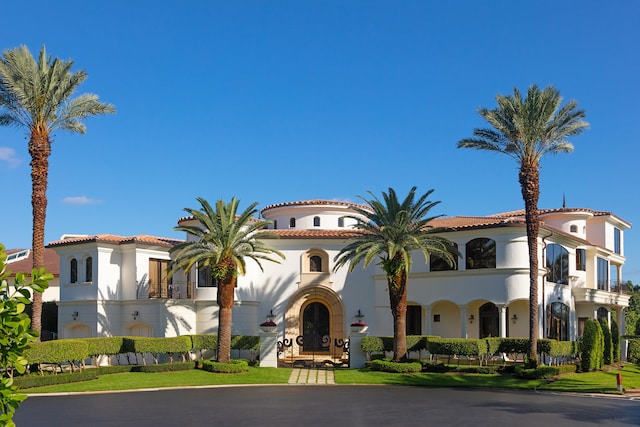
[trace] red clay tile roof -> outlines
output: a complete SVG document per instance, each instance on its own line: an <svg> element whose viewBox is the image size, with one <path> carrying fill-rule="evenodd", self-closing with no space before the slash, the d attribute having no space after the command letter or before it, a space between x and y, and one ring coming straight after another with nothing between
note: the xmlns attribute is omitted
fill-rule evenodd
<svg viewBox="0 0 640 427"><path fill-rule="evenodd" d="M591 214L596 217L601 216L611 216L616 218L620 221L631 226L631 224L609 211L599 211L587 208L568 208L559 208L539 209L539 215L543 215L551 213L576 212L586 212ZM520 216L524 218L525 212L522 208L521 210L514 211L490 215L490 217Z"/></svg>
<svg viewBox="0 0 640 427"><path fill-rule="evenodd" d="M290 202L287 202L269 205L265 207L261 210L261 214L268 210L276 208L294 206L308 206L329 205L333 205L349 207L354 207L367 210L372 210L368 205L334 200L328 200L316 199L314 200L306 200Z"/></svg>
<svg viewBox="0 0 640 427"><path fill-rule="evenodd" d="M129 236L121 236L106 234L98 234L96 235L79 236L60 240L48 243L47 247L56 247L76 244L93 242L117 244L123 244L138 243L157 246L171 247L181 242L183 240L145 235Z"/></svg>
<svg viewBox="0 0 640 427"><path fill-rule="evenodd" d="M347 239L358 235L353 230L347 229L319 230L293 229L270 229L265 231L275 234L282 238L294 239L298 238L337 239Z"/></svg>
<svg viewBox="0 0 640 427"><path fill-rule="evenodd" d="M45 248L44 255L44 265L49 273L53 274L55 277L59 277L60 266L59 257L55 250L49 248ZM17 261L7 264L7 269L12 272L12 277L14 277L17 272L30 273L33 266L33 252L31 249L28 256ZM14 249L5 251L8 254L22 251L25 249Z"/></svg>

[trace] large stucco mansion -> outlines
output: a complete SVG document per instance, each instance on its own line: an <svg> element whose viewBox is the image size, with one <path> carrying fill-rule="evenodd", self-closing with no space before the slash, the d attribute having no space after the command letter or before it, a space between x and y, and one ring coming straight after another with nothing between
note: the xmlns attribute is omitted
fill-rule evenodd
<svg viewBox="0 0 640 427"><path fill-rule="evenodd" d="M308 200L270 205L261 210L261 217L272 222L270 228L281 237L268 242L287 257L280 264L263 262L264 272L250 259L247 263L247 275L239 277L233 316L233 334L258 335L260 323L272 314L277 325L278 339L315 334L347 338L351 322L361 319L367 324L369 335L390 336L393 328L385 276L378 266L346 268L333 272L334 257L353 233L348 215L356 215L352 203L327 200ZM165 272L170 262L169 249L178 242L173 239L143 235L128 237L99 234L66 236L49 244L60 256L59 337L64 338L121 335L164 336L215 333L217 325L216 284L204 271L178 272L168 279ZM455 243L461 255L453 268L435 258L425 261L421 254L416 254L408 286L407 333L448 337L528 337L529 303L528 249L523 211L517 211L481 217L463 216L436 219L434 225L447 229L442 235ZM614 214L589 209L559 208L540 211L541 224L539 242L539 336L574 341L580 334L587 318L615 318L624 334L624 310L630 302L621 285L624 257L624 231L632 226ZM178 219L180 225L193 224L194 218Z"/></svg>

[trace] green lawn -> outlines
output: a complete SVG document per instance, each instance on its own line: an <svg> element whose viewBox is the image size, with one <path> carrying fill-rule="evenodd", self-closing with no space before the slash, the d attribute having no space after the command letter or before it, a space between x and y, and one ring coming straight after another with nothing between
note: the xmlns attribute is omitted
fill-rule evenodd
<svg viewBox="0 0 640 427"><path fill-rule="evenodd" d="M604 393L617 393L617 383L616 374L621 372L623 388L627 390L634 389L640 389L640 366L635 365L625 364L622 369L609 371L596 372L566 375L561 376L556 380L544 385L540 388L545 390L562 391Z"/></svg>
<svg viewBox="0 0 640 427"><path fill-rule="evenodd" d="M622 369L611 371L563 375L551 382L543 380L519 380L508 375L452 374L427 373L409 374L395 374L380 372L373 372L362 369L340 369L335 371L335 380L337 384L385 384L436 387L477 387L523 389L539 389L566 392L586 392L613 393L617 392L616 373L622 373L624 389L640 389L640 366L625 365ZM76 392L191 386L243 384L287 384L292 368L263 368L249 367L249 372L241 374L217 374L199 370L195 370L159 373L124 373L103 375L99 378L91 381L26 389L26 393Z"/></svg>

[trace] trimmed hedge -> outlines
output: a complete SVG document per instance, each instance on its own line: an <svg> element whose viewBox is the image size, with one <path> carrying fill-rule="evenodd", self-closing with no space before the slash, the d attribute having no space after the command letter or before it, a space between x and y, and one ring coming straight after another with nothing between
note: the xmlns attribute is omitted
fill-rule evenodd
<svg viewBox="0 0 640 427"><path fill-rule="evenodd" d="M582 371L586 372L593 371L600 369L603 357L603 345L602 330L598 321L591 319L587 319L585 323L583 334L580 344L580 352L581 360L580 364Z"/></svg>
<svg viewBox="0 0 640 427"><path fill-rule="evenodd" d="M635 364L640 365L640 337L635 339L630 339L628 342L628 361Z"/></svg>
<svg viewBox="0 0 640 427"><path fill-rule="evenodd" d="M221 363L213 361L205 361L207 360L201 362L201 369L209 372L218 373L243 373L248 371L248 362L245 360L233 360L229 363Z"/></svg>
<svg viewBox="0 0 640 427"><path fill-rule="evenodd" d="M613 362L615 363L620 361L620 334L618 325L616 320L612 318L611 329L612 344L613 358Z"/></svg>
<svg viewBox="0 0 640 427"><path fill-rule="evenodd" d="M162 364L154 365L142 365L132 366L130 371L133 372L149 373L166 372L183 371L196 369L197 365L195 362L181 362L179 363Z"/></svg>
<svg viewBox="0 0 640 427"><path fill-rule="evenodd" d="M51 385L63 384L93 380L98 378L98 371L94 369L87 369L81 372L58 374L56 375L52 374L40 375L27 375L14 377L14 385L17 385L21 389Z"/></svg>
<svg viewBox="0 0 640 427"><path fill-rule="evenodd" d="M30 344L30 348L25 353L25 357L30 364L54 364L59 365L65 363L69 363L72 368L75 361L82 361L89 357L89 347L86 341L82 339L67 339L65 340L55 340L40 342L34 342Z"/></svg>
<svg viewBox="0 0 640 427"><path fill-rule="evenodd" d="M370 365L370 369L376 371L380 371L394 373L414 373L422 371L422 364L419 362L399 363L381 359L371 361Z"/></svg>
<svg viewBox="0 0 640 427"><path fill-rule="evenodd" d="M549 379L560 374L560 369L556 367L550 366L540 366L536 368L532 369L523 368L522 366L516 366L514 374L516 378L525 379Z"/></svg>
<svg viewBox="0 0 640 427"><path fill-rule="evenodd" d="M362 351L366 353L387 352L393 352L393 337L382 337L366 336L362 338L361 347ZM407 345L407 351L412 352L425 350L427 349L428 341L431 339L440 338L435 336L426 336L410 335L406 337Z"/></svg>

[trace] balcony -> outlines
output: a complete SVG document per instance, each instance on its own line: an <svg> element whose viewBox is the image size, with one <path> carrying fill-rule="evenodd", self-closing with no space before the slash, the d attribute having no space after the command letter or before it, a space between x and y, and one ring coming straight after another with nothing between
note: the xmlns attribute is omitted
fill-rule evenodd
<svg viewBox="0 0 640 427"><path fill-rule="evenodd" d="M573 288L572 292L576 302L588 302L605 305L627 307L629 304L631 290L627 282L611 281L597 281L597 289L589 288Z"/></svg>
<svg viewBox="0 0 640 427"><path fill-rule="evenodd" d="M149 280L148 285L148 298L150 299L154 298L173 299L191 299L193 294L193 289L194 285L187 282L179 282L173 281L172 283L164 282L160 282ZM144 295L139 295L139 299L144 297Z"/></svg>

